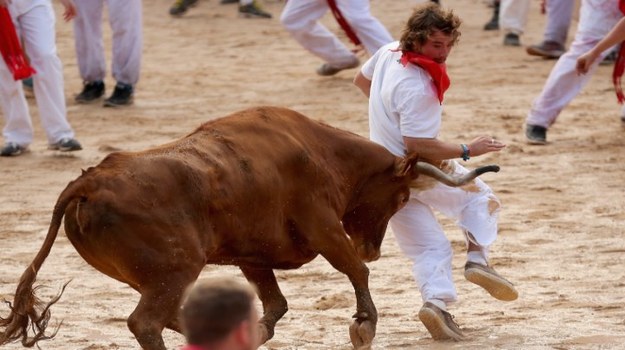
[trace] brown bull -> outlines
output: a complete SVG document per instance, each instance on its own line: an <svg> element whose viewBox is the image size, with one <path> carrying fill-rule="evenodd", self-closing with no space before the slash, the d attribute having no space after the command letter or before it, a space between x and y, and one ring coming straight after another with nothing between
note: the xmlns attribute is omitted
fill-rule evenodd
<svg viewBox="0 0 625 350"><path fill-rule="evenodd" d="M166 349L161 334L165 327L181 332L177 313L183 292L198 276L206 264L238 265L245 277L257 287L264 312L259 324L263 343L272 337L276 323L287 312L287 303L278 286L273 269L296 269L321 254L334 268L347 275L355 290L357 307L350 333L354 346L368 346L374 339L377 315L368 287L368 267L363 263L377 259L389 218L408 200L410 182L422 172L451 185L464 184L485 171L498 170L495 166L480 168L461 178L451 178L428 164L416 162L416 157L399 158L363 137L313 121L296 112L284 108L265 107L247 110L204 124L191 134L175 142L141 152L110 153L98 166L90 168L65 188L55 205L49 230L42 247L20 279L9 317L0 320L0 344L20 340L25 347L49 337L45 332L50 315L49 308L59 297L45 304L35 297L33 286L37 273L50 251L64 217L66 235L80 255L97 270L132 287L142 295L126 324L144 349Z"/></svg>

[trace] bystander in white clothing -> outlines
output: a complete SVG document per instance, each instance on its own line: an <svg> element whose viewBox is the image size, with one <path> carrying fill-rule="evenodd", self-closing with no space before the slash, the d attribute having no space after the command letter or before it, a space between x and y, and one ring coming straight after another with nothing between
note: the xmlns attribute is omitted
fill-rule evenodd
<svg viewBox="0 0 625 350"><path fill-rule="evenodd" d="M530 144L546 144L546 131L556 120L561 111L566 107L588 82L599 63L609 52L609 50L603 52L599 58L590 66L588 74L582 75L577 74L576 67L578 57L591 49L606 35L623 15L619 9L619 0L582 0L579 24L572 44L568 51L560 57L551 71L542 91L534 101L526 119L526 136Z"/></svg>
<svg viewBox="0 0 625 350"><path fill-rule="evenodd" d="M74 139L74 132L67 120L62 64L58 56L55 41L55 15L50 0L13 0L7 6L12 18L18 37L22 38L24 49L30 60L30 64L36 72L33 80L35 96L40 118L49 144L53 147L58 147L59 142L70 140L73 144L72 150L82 149ZM0 57L0 102L6 123L3 130L5 146L2 151L3 156L18 155L33 142L33 127L27 103L21 81L15 81L5 62Z"/></svg>
<svg viewBox="0 0 625 350"><path fill-rule="evenodd" d="M281 16L281 22L299 44L312 53L325 61L329 68L333 68L326 74L322 71L317 70L320 75L332 75L343 69L354 68L358 65L359 61L354 52L345 45L319 21L330 9L327 0L317 0L297 1L287 1ZM363 45L365 50L371 55L377 51L380 47L392 41L392 37L382 23L371 15L369 0L335 0L338 8L345 19Z"/></svg>

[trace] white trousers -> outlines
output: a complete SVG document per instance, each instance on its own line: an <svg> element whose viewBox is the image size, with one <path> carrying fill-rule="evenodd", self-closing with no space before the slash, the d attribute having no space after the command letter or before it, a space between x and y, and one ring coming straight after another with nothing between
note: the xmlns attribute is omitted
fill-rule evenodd
<svg viewBox="0 0 625 350"><path fill-rule="evenodd" d="M104 2L108 4L109 20L112 31L112 75L116 81L125 84L136 85L139 79L142 53L142 5L141 0L76 0L75 4L78 12L74 22L75 47L80 75L83 81L89 81L104 80L106 73L106 66L102 30L102 18Z"/></svg>
<svg viewBox="0 0 625 350"><path fill-rule="evenodd" d="M34 92L42 125L45 130L47 139L50 144L58 142L61 138L74 138L74 133L66 118L66 109L62 65L57 53L55 42L55 15L49 0L20 0L11 2L8 8L18 35L23 40L24 48L36 73L33 78L34 86ZM25 147L33 142L33 128L26 99L22 87L21 81L15 81L4 60L0 57L0 102L6 124L2 131L5 142L13 142Z"/></svg>
<svg viewBox="0 0 625 350"><path fill-rule="evenodd" d="M318 21L330 10L327 0L293 0L287 2L279 19L287 31L306 49L330 64L341 65L353 62L355 58L354 53L343 44L338 38ZM392 36L379 20L372 16L370 9L369 0L336 0L337 5L342 14L362 43L367 52L371 55L377 51L381 46L393 41Z"/></svg>
<svg viewBox="0 0 625 350"><path fill-rule="evenodd" d="M569 50L560 57L552 69L540 95L535 99L526 119L526 124L537 125L547 128L553 124L561 111L581 90L587 84L599 63L607 55L610 50L606 50L594 63L586 75L578 75L576 71L577 58L595 46L612 28L623 15L618 8L618 0L583 0L581 6L579 24L572 44Z"/></svg>
<svg viewBox="0 0 625 350"><path fill-rule="evenodd" d="M575 0L548 0L546 3L546 14L547 18L544 33L544 40L556 42L565 45L575 5Z"/></svg>
<svg viewBox="0 0 625 350"><path fill-rule="evenodd" d="M527 23L530 5L529 0L501 0L500 7L500 15L499 21L501 26L504 31L514 33L518 35L522 34L524 31Z"/></svg>
<svg viewBox="0 0 625 350"><path fill-rule="evenodd" d="M457 220L457 225L465 232L471 232L471 241L482 248L482 254L487 258L488 248L497 237L497 221L500 203L491 190L482 180L476 178L475 186L451 187L438 183L431 188L422 191L412 190L409 202L391 218L390 224L401 251L413 262L413 273L424 302L434 298L449 303L458 300L452 276L452 262L453 252L449 241L446 237L433 212L433 208L446 216ZM455 167L453 171L456 174L464 174L469 171L456 162L451 161Z"/></svg>

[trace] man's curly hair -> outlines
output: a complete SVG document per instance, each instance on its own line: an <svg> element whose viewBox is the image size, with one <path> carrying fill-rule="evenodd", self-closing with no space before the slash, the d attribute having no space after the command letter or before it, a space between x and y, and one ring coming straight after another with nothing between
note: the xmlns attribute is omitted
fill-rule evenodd
<svg viewBox="0 0 625 350"><path fill-rule="evenodd" d="M429 37L435 30L439 30L445 34L452 35L454 45L461 34L459 30L461 22L460 18L455 15L452 10L445 10L435 3L430 3L415 8L404 29L400 39L400 50L405 51L417 51L418 47L426 43Z"/></svg>

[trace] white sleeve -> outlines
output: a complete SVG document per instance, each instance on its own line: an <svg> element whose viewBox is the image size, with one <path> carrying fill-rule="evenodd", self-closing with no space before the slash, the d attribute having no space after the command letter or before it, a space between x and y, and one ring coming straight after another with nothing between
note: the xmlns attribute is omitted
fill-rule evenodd
<svg viewBox="0 0 625 350"><path fill-rule="evenodd" d="M361 72L365 78L369 79L367 80L372 80L376 64L381 54L380 53L384 48L383 46L381 49L377 51L374 55L365 62L361 68Z"/></svg>

